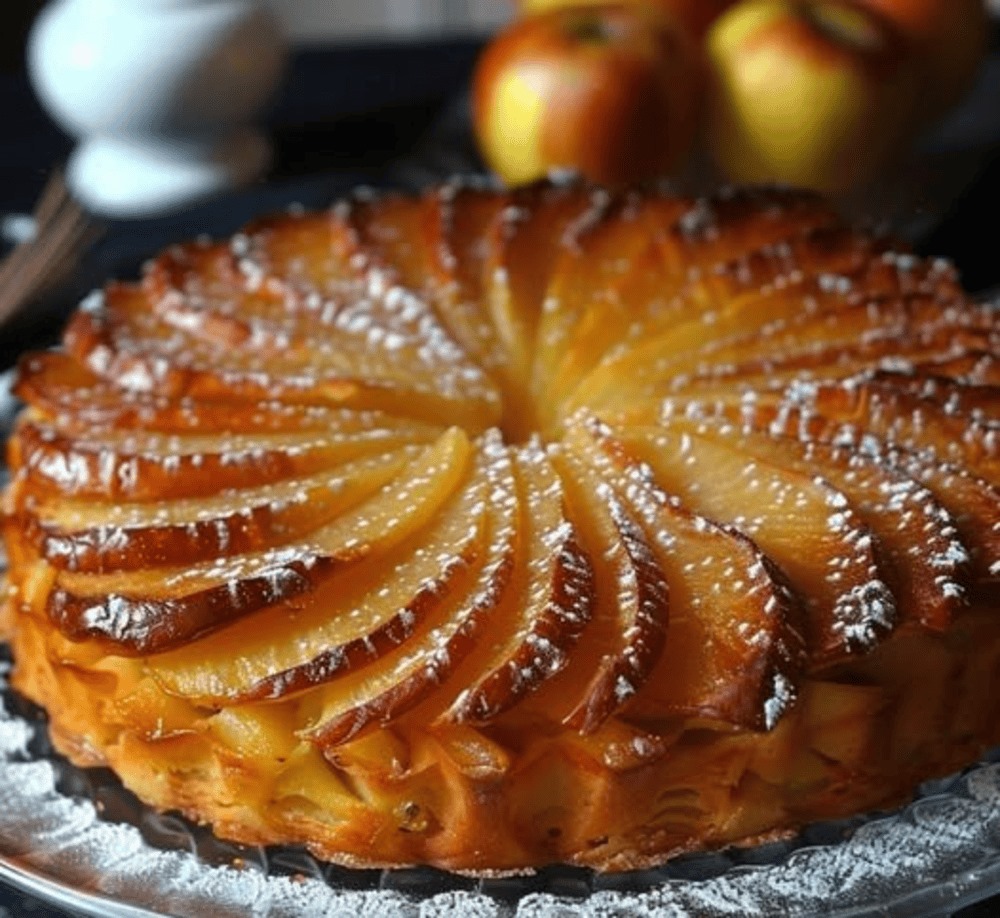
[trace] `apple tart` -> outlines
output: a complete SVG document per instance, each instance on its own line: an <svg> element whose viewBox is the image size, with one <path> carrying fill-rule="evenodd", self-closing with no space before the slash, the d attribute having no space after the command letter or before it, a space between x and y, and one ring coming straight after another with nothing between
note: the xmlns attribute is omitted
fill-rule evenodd
<svg viewBox="0 0 1000 918"><path fill-rule="evenodd" d="M417 196L359 193L322 213L292 212L253 223L227 241L175 245L147 264L138 283L111 283L73 315L59 350L25 356L15 389L26 404L10 443L4 525L11 573L0 623L16 654L15 687L47 709L56 746L77 765L108 765L149 805L182 812L241 843L300 843L323 858L349 865L429 864L470 873L520 870L560 861L616 871L656 864L681 851L772 838L811 822L895 803L925 779L963 766L1000 739L1000 331L995 310L969 300L948 264L916 258L892 240L847 227L819 197L791 190L743 189L691 200L657 189L615 193L568 183L511 192L455 182Z"/></svg>

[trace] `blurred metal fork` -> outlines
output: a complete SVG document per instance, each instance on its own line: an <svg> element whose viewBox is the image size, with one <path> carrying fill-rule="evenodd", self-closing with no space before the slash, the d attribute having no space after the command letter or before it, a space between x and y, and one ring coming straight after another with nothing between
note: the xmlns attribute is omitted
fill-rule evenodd
<svg viewBox="0 0 1000 918"><path fill-rule="evenodd" d="M0 324L4 324L30 304L62 282L76 267L82 255L105 232L103 224L88 214L69 192L60 169L51 173L30 220L30 232L0 263Z"/></svg>

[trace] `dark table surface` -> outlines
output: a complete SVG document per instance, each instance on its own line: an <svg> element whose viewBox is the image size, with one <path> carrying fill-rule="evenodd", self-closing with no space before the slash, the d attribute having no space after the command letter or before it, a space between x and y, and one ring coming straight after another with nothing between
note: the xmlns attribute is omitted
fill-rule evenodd
<svg viewBox="0 0 1000 918"><path fill-rule="evenodd" d="M51 337L77 298L103 277L130 273L144 256L170 242L206 230L215 234L230 232L254 214L296 201L317 206L359 183L408 182L435 171L443 173L475 163L460 99L479 48L474 41L371 47L358 46L301 53L294 57L282 92L270 116L277 154L269 180L247 191L168 218L136 224L113 224L70 283L33 312L33 318L0 333L0 368L8 366L26 341L39 342ZM919 250L953 259L971 290L1000 286L1000 141L985 151L963 189L918 244ZM30 211L52 167L64 159L72 146L39 109L23 74L0 77L0 109L5 123L0 138L0 214ZM0 883L0 918L60 918L67 914ZM1000 915L999 898L961 910L960 918L983 918ZM1000 97L987 95L977 104L1000 107Z"/></svg>

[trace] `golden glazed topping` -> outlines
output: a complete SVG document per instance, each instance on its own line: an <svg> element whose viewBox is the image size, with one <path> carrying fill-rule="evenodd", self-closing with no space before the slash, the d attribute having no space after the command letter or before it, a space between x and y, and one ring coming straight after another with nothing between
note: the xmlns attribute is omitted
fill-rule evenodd
<svg viewBox="0 0 1000 918"><path fill-rule="evenodd" d="M566 861L619 870L658 862L679 851L771 836L811 821L889 803L1000 740L1000 467L997 312L968 300L947 264L919 260L887 240L850 229L816 196L780 190L729 190L699 201L654 191L615 194L573 185L544 185L509 193L451 183L418 197L359 194L327 211L262 219L226 242L176 245L148 264L139 283L111 285L82 304L66 331L63 350L24 357L16 390L27 404L9 448L13 479L5 498L11 593L2 619L16 653L15 685L48 709L57 746L79 764L108 764L149 804L181 810L244 843L304 843L320 856L350 864L428 863L478 873Z"/></svg>

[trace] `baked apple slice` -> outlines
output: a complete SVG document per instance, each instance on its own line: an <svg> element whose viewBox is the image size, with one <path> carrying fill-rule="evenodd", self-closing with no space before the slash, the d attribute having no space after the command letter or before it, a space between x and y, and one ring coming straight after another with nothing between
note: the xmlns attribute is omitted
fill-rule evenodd
<svg viewBox="0 0 1000 918"><path fill-rule="evenodd" d="M599 278L610 295L590 301L580 318L549 389L557 402L566 401L576 383L605 356L622 352L635 344L668 331L674 334L682 323L691 330L694 345L786 317L798 307L815 313L846 301L851 294L840 283L820 282L797 266L803 248L814 262L826 257L828 272L855 268L880 250L879 244L842 227L806 224L808 231L756 251L742 259L702 268L667 258L657 246L630 261L631 270L614 279ZM654 240L657 233L651 229L648 238ZM802 237L812 243L812 252ZM762 278L768 268L772 275Z"/></svg>
<svg viewBox="0 0 1000 918"><path fill-rule="evenodd" d="M991 319L984 311L972 308L942 312L939 303L919 296L875 303L849 303L826 313L793 312L783 318L717 337L710 327L700 323L684 323L622 353L608 355L579 385L566 411L584 405L609 410L668 392L673 380L718 371L718 368L756 359L781 359L797 353L827 353L880 341L891 342L912 335L922 335L949 329L954 336L964 332L989 336Z"/></svg>
<svg viewBox="0 0 1000 918"><path fill-rule="evenodd" d="M549 389L560 374L560 368L573 339L595 332L593 321L581 329L581 321L585 314L596 314L600 335L606 347L628 322L628 301L619 296L618 288L631 276L644 277L655 271L660 286L670 283L672 272L662 270L656 237L636 229L646 224L660 228L684 211L684 201L668 197L654 197L644 200L628 195L614 195L602 188L589 191L589 206L565 230L557 261L553 267L537 326L532 373L532 385L542 414L541 422L543 430L553 424L555 404L549 397Z"/></svg>
<svg viewBox="0 0 1000 918"><path fill-rule="evenodd" d="M147 659L148 670L166 691L204 705L225 705L281 697L334 680L390 655L424 630L426 621L439 609L467 590L467 583L485 561L487 533L486 511L487 483L481 474L472 476L430 525L398 547L348 571L335 572L294 608L280 604L178 649Z"/></svg>
<svg viewBox="0 0 1000 918"><path fill-rule="evenodd" d="M480 443L477 455L478 473L486 481L486 548L479 568L426 623L426 628L403 648L380 659L359 673L346 675L321 699L319 715L303 736L321 745L330 756L335 748L376 726L387 724L423 702L439 708L448 702L440 698L443 683L447 684L483 641L484 627L501 628L511 582L521 550L521 510L509 451L496 434L487 434Z"/></svg>
<svg viewBox="0 0 1000 918"><path fill-rule="evenodd" d="M734 363L702 364L692 373L681 373L671 378L664 394L682 393L691 398L707 397L711 392L724 394L777 391L798 383L840 380L882 371L897 371L902 367L916 374L937 374L940 361L947 360L945 371L959 362L973 370L980 364L969 348L986 343L983 334L942 328L926 332L917 332L896 338L886 337L843 345L806 348L784 355L754 357Z"/></svg>
<svg viewBox="0 0 1000 918"><path fill-rule="evenodd" d="M427 199L426 222L420 237L427 246L431 296L454 338L472 359L494 377L503 378L511 374L506 360L507 352L499 343L488 311L483 309L483 275L486 252L483 243L489 228L506 205L503 197L467 183L453 182L434 190Z"/></svg>
<svg viewBox="0 0 1000 918"><path fill-rule="evenodd" d="M498 215L485 236L485 258L483 263L485 303L498 337L506 349L518 408L523 412L525 433L530 429L534 406L529 394L531 369L536 332L550 278L561 256L564 238L569 228L588 209L589 201L576 186L545 185L528 189L514 189L508 195L509 204Z"/></svg>
<svg viewBox="0 0 1000 918"><path fill-rule="evenodd" d="M54 567L89 573L130 570L166 565L195 564L207 557L220 557L255 552L301 539L362 502L399 475L403 467L417 457L421 447L409 446L346 463L333 471L244 490L229 490L208 498L126 504L97 504L93 502L36 500L24 524L24 538Z"/></svg>
<svg viewBox="0 0 1000 918"><path fill-rule="evenodd" d="M568 700L573 706L562 722L587 735L594 732L646 684L663 649L669 614L668 585L644 530L614 491L574 452L572 442L565 438L558 449L550 450L551 457L562 479L567 499L567 511L580 533L581 545L594 567L595 615L578 642L568 666L540 692L536 703L551 710L559 710Z"/></svg>
<svg viewBox="0 0 1000 918"><path fill-rule="evenodd" d="M27 416L36 421L43 421L61 433L87 438L110 428L168 434L267 434L335 431L341 433L406 426L415 430L423 428L428 440L441 432L440 425L400 419L386 414L320 405L282 403L274 400L246 401L227 399L208 401L173 400L159 393L123 391L112 383L99 377L63 352L51 351L32 355L19 364L15 395L30 404Z"/></svg>
<svg viewBox="0 0 1000 918"><path fill-rule="evenodd" d="M351 460L433 440L430 426L376 421L373 417L371 425L340 433L334 427L325 432L175 435L124 431L96 431L93 439L63 434L49 425L27 421L18 425L18 446L11 458L11 469L23 473L25 490L33 494L51 494L102 501L151 501L206 497L225 489L240 489L311 475Z"/></svg>
<svg viewBox="0 0 1000 918"><path fill-rule="evenodd" d="M917 369L905 373L886 369L877 369L867 375L867 381L875 388L898 392L933 402L947 414L955 414L967 417L975 417L987 426L1000 426L1000 386L984 384L973 385L953 378Z"/></svg>
<svg viewBox="0 0 1000 918"><path fill-rule="evenodd" d="M748 537L777 565L808 608L807 638L811 667L816 670L849 658L854 652L877 645L897 624L896 599L886 583L876 551L876 539L841 492L820 478L747 456L727 444L672 427L666 417L656 427L631 426L616 433L630 454L649 465L656 482L663 490L676 496L692 511L720 523L731 526Z"/></svg>
<svg viewBox="0 0 1000 918"><path fill-rule="evenodd" d="M780 290L793 290L805 285L818 285L827 292L838 292L846 298L870 299L919 294L930 295L940 300L959 300L965 297L953 268L942 260L926 260L898 250L891 240L862 234L843 225L828 223L813 227L777 242L749 251L700 273L685 288L682 297L693 300L707 311L728 303L738 297Z"/></svg>
<svg viewBox="0 0 1000 918"><path fill-rule="evenodd" d="M796 440L737 428L728 422L673 417L671 428L724 443L745 456L823 479L843 493L863 524L869 528L878 540L885 577L896 600L901 624L909 622L934 631L945 631L966 603L970 556L959 536L953 518L926 488L871 456L828 444ZM922 546L919 554L913 551L914 544Z"/></svg>
<svg viewBox="0 0 1000 918"><path fill-rule="evenodd" d="M694 201L667 196L627 197L619 202L598 191L590 214L579 220L579 228L555 273L547 299L551 304L539 331L539 343L551 368L546 375L536 367L536 391L547 391L539 376L573 381L601 353L628 336L642 336L645 322L670 321L662 316L684 302L677 297L680 290L709 269L736 256L837 221L833 212L802 193L760 189L750 192L729 190L711 198ZM751 204L765 197L770 206L762 211ZM637 233L637 225L647 230ZM594 291L602 291L595 301Z"/></svg>
<svg viewBox="0 0 1000 918"><path fill-rule="evenodd" d="M821 196L806 190L775 187L741 187L729 186L721 189L712 195L692 201L675 222L664 242L674 253L671 257L678 263L702 270L767 245L779 243L815 227L835 225L841 222L837 214Z"/></svg>
<svg viewBox="0 0 1000 918"><path fill-rule="evenodd" d="M839 222L834 212L810 193L772 189L727 189L712 197L698 201L658 195L611 197L600 191L591 191L592 203L563 237L563 256L555 268L549 296L552 314L549 331L540 331L538 342L552 351L548 362L558 359L565 330L573 329L575 318L592 309L619 310L628 320L603 329L609 335L618 336L635 322L656 314L676 289L709 270L745 254ZM602 303L593 303L594 290L608 291Z"/></svg>
<svg viewBox="0 0 1000 918"><path fill-rule="evenodd" d="M592 618L594 607L593 568L582 546L578 531L566 515L564 486L541 444L534 440L515 449L514 464L519 496L519 528L523 534L518 570L492 632L493 640L468 658L460 681L463 687L448 709L446 719L461 723L480 724L495 720L565 668L580 637Z"/></svg>
<svg viewBox="0 0 1000 918"><path fill-rule="evenodd" d="M838 383L817 383L790 387L782 394L767 393L760 395L749 412L755 426L769 427L777 433L795 436L800 429L817 439L850 443L868 436L917 452L928 451L942 461L958 464L994 485L1000 484L1000 441L995 420L975 411L965 414L948 408L935 400L914 395L878 380L857 378Z"/></svg>
<svg viewBox="0 0 1000 918"><path fill-rule="evenodd" d="M341 565L384 553L426 525L468 473L471 448L465 434L453 427L405 468L402 474L367 501L303 539L263 552L210 560L194 565L95 574L60 571L48 601L47 614L66 636L76 639L90 638L104 642L122 654L142 654L163 651L223 625L226 621L312 591L318 583Z"/></svg>
<svg viewBox="0 0 1000 918"><path fill-rule="evenodd" d="M401 416L448 417L477 430L499 414L499 394L480 369L466 359L426 303L410 291L391 283L383 271L363 276L365 287L340 300L318 298L316 312L272 322L256 320L252 335L239 343L221 343L201 333L200 323L169 321L155 312L142 288L115 284L106 289L103 309L76 314L64 338L69 352L97 374L133 391L155 391L178 398L282 401L382 409Z"/></svg>
<svg viewBox="0 0 1000 918"><path fill-rule="evenodd" d="M951 516L963 544L967 547L970 557L970 575L975 586L985 590L1000 581L1000 488L985 481L964 468L937 460L925 451L915 452L883 445L871 451L874 458L911 477L929 490Z"/></svg>
<svg viewBox="0 0 1000 918"><path fill-rule="evenodd" d="M357 233L350 220L355 199L345 199L329 210L314 212L293 211L256 220L232 237L231 245L239 263L239 270L246 278L251 288L271 287L274 291L289 295L303 302L308 299L337 299L355 292L363 255ZM361 207L367 203L361 195ZM360 259L352 265L351 258Z"/></svg>
<svg viewBox="0 0 1000 918"><path fill-rule="evenodd" d="M753 730L770 729L794 700L804 661L805 612L766 556L748 538L694 514L660 487L652 470L610 428L591 419L580 418L567 432L567 448L576 454L631 507L645 529L670 594L670 617L664 648L641 692L629 700L620 715L631 721L658 723L694 719L707 725Z"/></svg>
<svg viewBox="0 0 1000 918"><path fill-rule="evenodd" d="M1000 491L993 485L972 473L969 469L940 460L926 449L916 451L890 444L878 436L849 425L831 430L809 421L810 413L805 413L805 427L798 411L789 409L789 415L776 425L776 415L768 411L758 418L754 406L760 396L752 394L742 399L714 400L706 410L729 427L726 436L739 436L752 433L758 439L781 437L781 443L772 446L794 452L846 452L849 466L883 466L889 476L900 475L918 484L918 491L900 482L898 498L889 484L887 494L900 507L926 488L932 500L925 509L919 507L907 521L904 531L926 515L925 525L948 520L957 531L958 539L968 554L969 567L966 573L974 585L987 584L1000 577ZM700 410L697 403L687 402L681 404L682 412L696 417ZM952 555L944 543L937 543L946 558ZM943 517L931 508L938 504L944 511ZM921 529L921 537L913 542L926 542L926 533ZM815 435L826 437L817 442Z"/></svg>
<svg viewBox="0 0 1000 918"><path fill-rule="evenodd" d="M955 350L945 351L916 365L916 369L961 380L971 385L1000 385L1000 356L987 349L970 347Z"/></svg>

